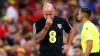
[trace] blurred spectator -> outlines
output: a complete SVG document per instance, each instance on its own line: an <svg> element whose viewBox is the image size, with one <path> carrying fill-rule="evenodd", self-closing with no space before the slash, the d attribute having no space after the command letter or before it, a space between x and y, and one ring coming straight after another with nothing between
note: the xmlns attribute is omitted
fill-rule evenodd
<svg viewBox="0 0 100 56"><path fill-rule="evenodd" d="M4 3L8 0L0 0L0 8L3 8L4 7Z"/></svg>
<svg viewBox="0 0 100 56"><path fill-rule="evenodd" d="M73 45L71 45L67 54L67 56L74 56L74 52Z"/></svg>
<svg viewBox="0 0 100 56"><path fill-rule="evenodd" d="M30 56L39 56L39 54L37 50L34 50L32 51Z"/></svg>
<svg viewBox="0 0 100 56"><path fill-rule="evenodd" d="M31 55L31 51L34 51L36 47L36 43L32 40L29 40L26 44L28 45L25 45L26 50L27 52L26 51L26 56L30 56Z"/></svg>
<svg viewBox="0 0 100 56"><path fill-rule="evenodd" d="M4 16L2 19L2 23L0 29L0 37L3 41L4 45L10 44L8 45L13 45L13 41L11 40L13 40L10 36L9 21L9 20L7 16Z"/></svg>
<svg viewBox="0 0 100 56"><path fill-rule="evenodd" d="M0 40L0 56L7 56L7 54L4 50L3 47L3 43L1 39Z"/></svg>
<svg viewBox="0 0 100 56"><path fill-rule="evenodd" d="M20 33L16 33L14 36L14 42L19 42L21 47L24 47L26 43L26 40L22 37Z"/></svg>
<svg viewBox="0 0 100 56"><path fill-rule="evenodd" d="M18 15L18 8L16 6L16 0L8 0L8 1L10 5L7 9L6 14L6 15L9 19L10 20L16 22L17 22L19 16Z"/></svg>
<svg viewBox="0 0 100 56"><path fill-rule="evenodd" d="M27 56L25 55L26 51L25 48L19 47L16 52L17 54L17 56Z"/></svg>
<svg viewBox="0 0 100 56"><path fill-rule="evenodd" d="M0 38L2 39L4 36L4 32L2 26L2 24L0 24Z"/></svg>
<svg viewBox="0 0 100 56"><path fill-rule="evenodd" d="M8 23L9 21L7 16L5 16L2 18L2 22L4 23L0 24L0 37L1 39L8 35L9 31L8 27Z"/></svg>
<svg viewBox="0 0 100 56"><path fill-rule="evenodd" d="M11 56L11 46L7 45L4 47L4 49L8 56Z"/></svg>
<svg viewBox="0 0 100 56"><path fill-rule="evenodd" d="M42 4L38 3L36 3L36 6L33 11L30 11L30 13L28 17L28 19L32 22L33 22L41 18L42 16L43 18L42 9Z"/></svg>
<svg viewBox="0 0 100 56"><path fill-rule="evenodd" d="M5 16L6 14L7 8L9 7L9 3L7 1L6 3L5 1L4 6L1 13L2 13L2 16Z"/></svg>
<svg viewBox="0 0 100 56"><path fill-rule="evenodd" d="M76 45L78 46L74 46L74 56L82 56L83 54L81 45Z"/></svg>
<svg viewBox="0 0 100 56"><path fill-rule="evenodd" d="M14 44L11 49L11 54L12 56L16 56L18 54L16 53L18 48L20 48L20 43L18 42L14 42Z"/></svg>
<svg viewBox="0 0 100 56"><path fill-rule="evenodd" d="M74 41L74 46L81 45L81 39L76 39L75 43Z"/></svg>
<svg viewBox="0 0 100 56"><path fill-rule="evenodd" d="M80 45L81 43L81 36L82 35L78 34L74 37L72 44L73 42L73 45L77 46L75 45Z"/></svg>
<svg viewBox="0 0 100 56"><path fill-rule="evenodd" d="M28 3L29 3L30 0L16 0L18 1L18 5L19 9L26 8Z"/></svg>
<svg viewBox="0 0 100 56"><path fill-rule="evenodd" d="M23 30L22 34L23 36L26 40L30 40L32 35L32 26L29 20L25 20L23 23Z"/></svg>
<svg viewBox="0 0 100 56"><path fill-rule="evenodd" d="M78 0L80 7L87 7L88 3L89 5L90 0Z"/></svg>
<svg viewBox="0 0 100 56"><path fill-rule="evenodd" d="M38 3L36 3L36 6L34 14L35 18L35 20L34 21L42 17L43 17L42 10L42 4Z"/></svg>
<svg viewBox="0 0 100 56"><path fill-rule="evenodd" d="M90 19L96 26L99 25L99 15L95 15L93 12L90 18Z"/></svg>
<svg viewBox="0 0 100 56"><path fill-rule="evenodd" d="M58 9L58 11L57 9L55 15L60 16L62 16L62 10Z"/></svg>
<svg viewBox="0 0 100 56"><path fill-rule="evenodd" d="M99 28L100 26L100 4L97 4L96 7L96 12L98 20Z"/></svg>
<svg viewBox="0 0 100 56"><path fill-rule="evenodd" d="M27 6L29 10L33 10L36 6L36 1L34 0L26 0L26 2L28 2Z"/></svg>
<svg viewBox="0 0 100 56"><path fill-rule="evenodd" d="M20 15L22 16L19 17L19 21L22 22L27 19L28 19L28 13L27 9L21 9L20 11Z"/></svg>
<svg viewBox="0 0 100 56"><path fill-rule="evenodd" d="M2 11L4 7L4 5L7 0L0 0L0 19L2 16Z"/></svg>

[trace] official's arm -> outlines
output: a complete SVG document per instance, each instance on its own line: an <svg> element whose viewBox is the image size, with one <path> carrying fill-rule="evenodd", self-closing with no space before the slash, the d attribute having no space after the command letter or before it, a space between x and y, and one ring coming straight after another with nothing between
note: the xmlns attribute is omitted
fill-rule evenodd
<svg viewBox="0 0 100 56"><path fill-rule="evenodd" d="M86 40L87 47L86 45L86 50L84 56L89 56L91 52L93 43L92 37L92 33L90 29L87 29L85 34L86 36L85 35L87 42Z"/></svg>
<svg viewBox="0 0 100 56"><path fill-rule="evenodd" d="M40 32L36 34L36 31L35 27L36 29L35 24L34 22L33 29L33 39L37 42L35 43L39 43L42 39L43 40L48 30L47 27L44 27Z"/></svg>
<svg viewBox="0 0 100 56"><path fill-rule="evenodd" d="M35 43L39 43L42 39L43 40L49 28L52 24L53 22L51 18L49 16L47 20L46 18L46 22L44 27L41 31L36 34L36 27L34 23L33 28L33 39L37 42Z"/></svg>
<svg viewBox="0 0 100 56"><path fill-rule="evenodd" d="M64 30L68 33L68 37L66 37L67 39L67 43L65 44L70 45L71 45L73 38L74 38L75 32L68 22L67 19L64 24Z"/></svg>

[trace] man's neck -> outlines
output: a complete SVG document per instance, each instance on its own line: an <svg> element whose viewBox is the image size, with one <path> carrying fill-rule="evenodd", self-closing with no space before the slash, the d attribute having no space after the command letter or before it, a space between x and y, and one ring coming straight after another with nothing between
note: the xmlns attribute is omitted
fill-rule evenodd
<svg viewBox="0 0 100 56"><path fill-rule="evenodd" d="M83 18L82 22L82 26L86 21L89 21L88 18Z"/></svg>

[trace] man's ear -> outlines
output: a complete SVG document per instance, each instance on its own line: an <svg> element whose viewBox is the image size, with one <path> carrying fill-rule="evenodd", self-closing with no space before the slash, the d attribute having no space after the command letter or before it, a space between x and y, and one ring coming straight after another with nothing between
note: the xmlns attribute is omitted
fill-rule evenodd
<svg viewBox="0 0 100 56"><path fill-rule="evenodd" d="M54 8L54 10L54 15L56 12Z"/></svg>
<svg viewBox="0 0 100 56"><path fill-rule="evenodd" d="M83 12L83 16L86 16L85 12L84 14Z"/></svg>
<svg viewBox="0 0 100 56"><path fill-rule="evenodd" d="M84 13L84 16L87 17L88 17L88 14Z"/></svg>
<svg viewBox="0 0 100 56"><path fill-rule="evenodd" d="M82 17L87 16L85 15L87 14L82 12Z"/></svg>
<svg viewBox="0 0 100 56"><path fill-rule="evenodd" d="M54 14L56 14L56 11L54 11Z"/></svg>

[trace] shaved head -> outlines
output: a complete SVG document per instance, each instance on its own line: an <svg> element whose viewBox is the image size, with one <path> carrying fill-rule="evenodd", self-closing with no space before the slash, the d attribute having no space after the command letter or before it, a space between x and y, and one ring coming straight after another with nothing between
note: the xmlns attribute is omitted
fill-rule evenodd
<svg viewBox="0 0 100 56"><path fill-rule="evenodd" d="M47 18L49 15L52 19L54 17L55 11L54 6L50 3L46 3L43 7L43 14L45 19L47 19Z"/></svg>
<svg viewBox="0 0 100 56"><path fill-rule="evenodd" d="M49 10L47 11L54 10L54 6L50 3L46 3L43 7L43 10Z"/></svg>

